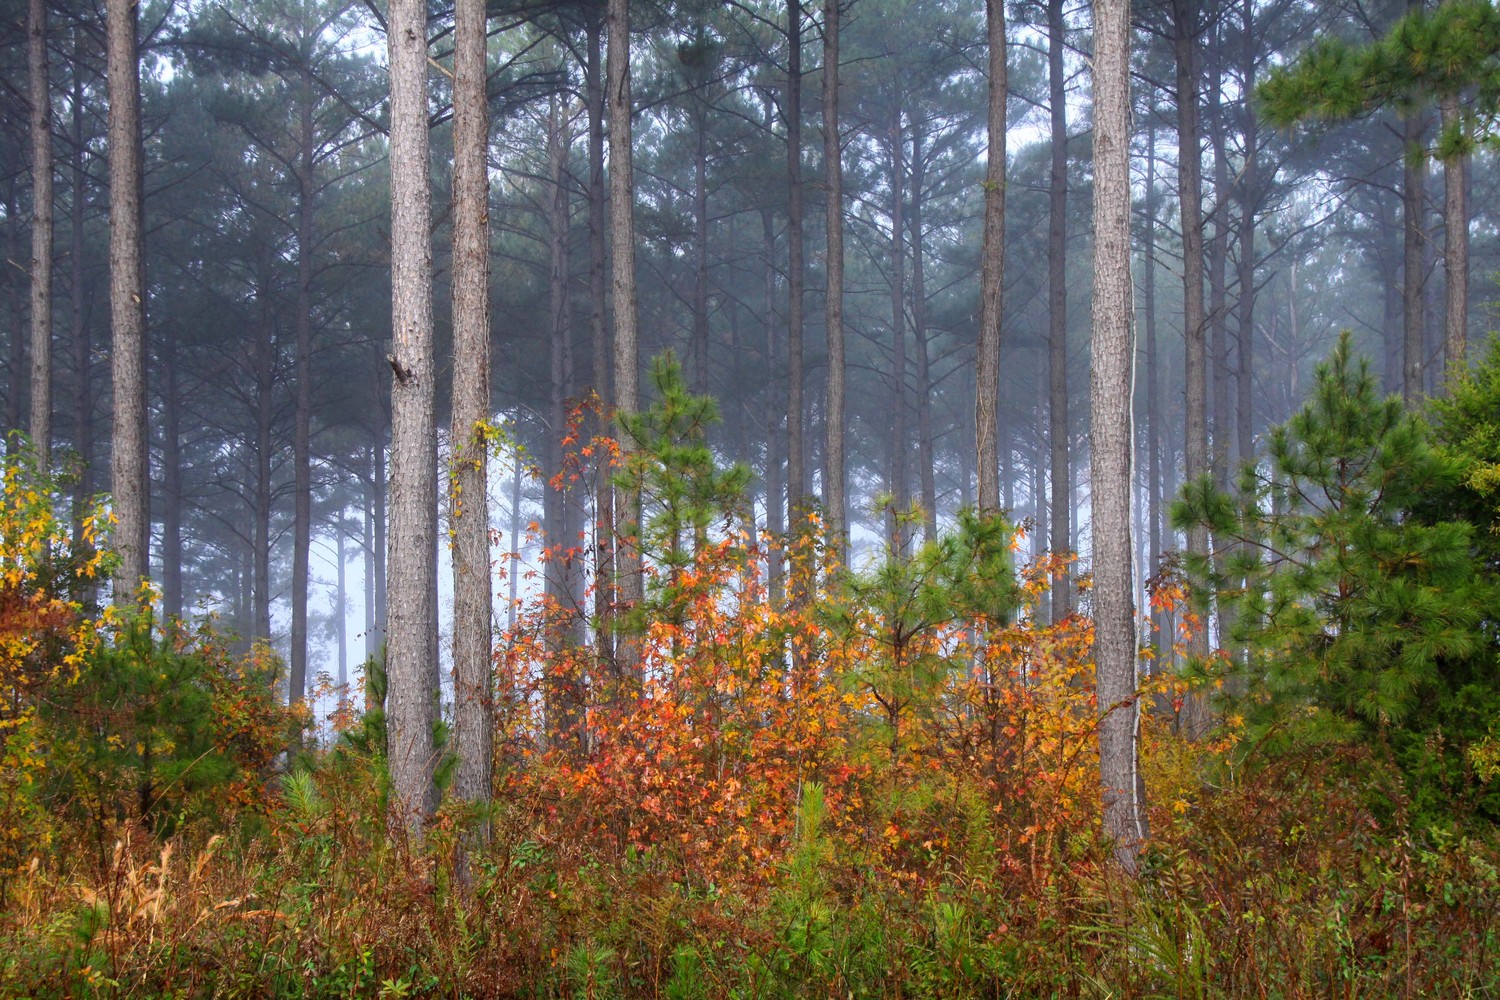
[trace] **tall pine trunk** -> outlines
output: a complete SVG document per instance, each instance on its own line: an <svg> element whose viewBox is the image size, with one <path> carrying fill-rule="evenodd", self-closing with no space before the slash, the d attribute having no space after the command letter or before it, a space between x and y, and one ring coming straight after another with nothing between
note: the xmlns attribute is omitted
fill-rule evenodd
<svg viewBox="0 0 1500 1000"><path fill-rule="evenodd" d="M137 3L133 0L106 0L109 125L111 357L113 396L112 493L115 519L114 547L120 559L115 576L114 600L117 605L133 605L140 582L149 576L149 469L147 449L145 346L146 329L144 256L142 222L143 180L137 45Z"/></svg>
<svg viewBox="0 0 1500 1000"><path fill-rule="evenodd" d="M787 7L788 71L784 105L788 199L788 308L787 483L788 509L792 537L800 540L806 530L811 509L807 475L804 388L805 377L803 348L805 283L804 186L802 171L802 46L803 12L801 0L789 0ZM806 595L810 567L794 559L790 566L790 595L792 603L800 607Z"/></svg>
<svg viewBox="0 0 1500 1000"><path fill-rule="evenodd" d="M1449 159L1444 165L1445 194L1444 215L1445 326L1444 353L1448 378L1465 364L1468 318L1469 223L1467 201L1467 154L1460 154ZM1446 95L1441 102L1442 123L1445 130L1461 127L1458 95Z"/></svg>
<svg viewBox="0 0 1500 1000"><path fill-rule="evenodd" d="M1048 251L1048 331L1049 429L1051 484L1051 525L1050 548L1057 554L1072 550L1071 458L1068 379L1066 261L1068 178L1067 128L1064 54L1066 25L1062 0L1048 0L1050 148ZM1071 589L1066 568L1051 588L1052 621L1059 621L1071 611Z"/></svg>
<svg viewBox="0 0 1500 1000"><path fill-rule="evenodd" d="M914 130L912 145L911 205L909 218L912 255L912 298L913 342L918 381L916 395L918 431L918 457L924 540L933 542L937 535L937 502L935 476L935 452L932 421L931 380L927 337L926 296L922 215L925 175L921 133Z"/></svg>
<svg viewBox="0 0 1500 1000"><path fill-rule="evenodd" d="M828 373L825 417L824 490L828 522L827 536L835 561L848 557L848 503L846 495L845 423L846 371L844 318L844 259L842 142L839 126L839 56L840 0L825 0L823 40L823 112L825 181L827 190L826 213L827 290L825 304L825 320L828 349Z"/></svg>
<svg viewBox="0 0 1500 1000"><path fill-rule="evenodd" d="M164 326L163 352L166 359L161 386L162 416L161 438L162 506L161 566L162 570L162 608L167 616L180 618L183 612L182 541L183 476L180 442L182 401L180 394L178 366L173 361L177 353L177 323L168 321Z"/></svg>
<svg viewBox="0 0 1500 1000"><path fill-rule="evenodd" d="M766 528L773 541L768 553L767 566L768 598L773 607L780 607L784 597L784 560L780 541L786 530L781 451L779 445L780 414L785 412L777 393L777 379L768 379L766 390L765 423L766 452L765 479L767 513ZM772 372L777 370L776 279L776 242L774 221L770 209L763 209L761 213L764 253L765 369Z"/></svg>
<svg viewBox="0 0 1500 1000"><path fill-rule="evenodd" d="M299 155L296 173L297 189L296 225L297 230L295 342L295 392L293 444L294 488L292 595L292 614L289 673L289 702L295 706L305 699L308 675L308 604L310 567L312 482L311 477L312 359L313 260L312 255L315 220L315 139L313 81L305 71L298 82Z"/></svg>
<svg viewBox="0 0 1500 1000"><path fill-rule="evenodd" d="M1413 111L1403 120L1403 176L1402 187L1403 209L1403 395L1408 404L1416 403L1424 394L1425 273L1426 163L1421 147L1426 122L1423 114ZM1407 0L1407 12L1421 11L1424 0Z"/></svg>
<svg viewBox="0 0 1500 1000"><path fill-rule="evenodd" d="M638 378L639 361L635 256L629 0L608 0L607 102L609 124L612 274L612 296L614 308L614 402L618 412L631 415L640 409ZM616 586L618 602L625 610L637 606L643 598L642 559L639 545L640 493L634 489L619 497L616 509ZM616 646L617 667L630 676L640 676L640 644L626 641ZM626 463L637 445L625 434L621 443Z"/></svg>
<svg viewBox="0 0 1500 1000"><path fill-rule="evenodd" d="M1260 202L1258 159L1259 155L1258 132L1259 124L1253 100L1243 100L1241 105L1244 159L1239 179L1241 211L1238 257L1237 346L1237 403L1236 422L1237 454L1242 462L1254 460L1253 427L1254 330L1256 213ZM1242 11L1241 75L1247 93L1253 93L1256 64L1254 25L1254 0L1243 0Z"/></svg>
<svg viewBox="0 0 1500 1000"><path fill-rule="evenodd" d="M51 437L53 220L53 167L46 11L45 0L28 0L27 41L33 189L31 270L30 433L32 444L44 468L50 464Z"/></svg>
<svg viewBox="0 0 1500 1000"><path fill-rule="evenodd" d="M986 0L987 41L988 45L987 162L984 195L979 322L975 380L976 450L979 510L994 513L1001 504L998 401L1004 276L1006 148L1008 81L1004 0Z"/></svg>
<svg viewBox="0 0 1500 1000"><path fill-rule="evenodd" d="M389 27L392 316L391 453L387 659L391 827L417 842L422 839L424 821L437 804L433 734L437 689L436 636L436 475L435 372L432 315L426 5L419 0L390 0Z"/></svg>
<svg viewBox="0 0 1500 1000"><path fill-rule="evenodd" d="M588 209L590 322L593 385L602 415L610 413L612 406L610 370L611 354L608 332L606 270L607 236L604 154L605 122L605 83L602 63L603 23L593 10L586 19L585 95L588 123ZM595 475L593 541L595 579L594 602L596 660L607 669L613 665L613 640L611 618L614 576L614 493L609 474L602 469Z"/></svg>
<svg viewBox="0 0 1500 1000"><path fill-rule="evenodd" d="M1139 711L1134 603L1132 598L1130 498L1130 405L1131 333L1129 0L1094 0L1094 276L1091 391L1091 456L1094 588L1100 769L1105 831L1113 841L1116 863L1134 874L1141 845L1148 835L1138 764Z"/></svg>
<svg viewBox="0 0 1500 1000"><path fill-rule="evenodd" d="M1184 328L1186 373L1185 464L1187 480L1194 482L1209 472L1207 422L1207 363L1204 299L1204 256L1202 207L1201 146L1199 124L1199 78L1196 56L1200 0L1174 0L1174 49L1176 61L1176 90L1178 117L1178 176L1181 226L1183 237ZM1190 698L1184 710L1186 732L1195 737L1207 722L1202 700ZM1206 557L1210 545L1206 528L1196 525L1188 531L1188 553ZM1202 660L1208 653L1208 634L1200 627L1187 644L1189 654Z"/></svg>
<svg viewBox="0 0 1500 1000"><path fill-rule="evenodd" d="M94 399L92 341L90 323L91 291L86 265L85 218L88 181L84 167L83 91L79 69L82 64L82 30L74 30L75 67L73 74L70 116L72 147L70 158L70 319L75 383L73 405L73 446L78 455L81 466L74 495L73 512L73 539L76 546L83 542L83 514L94 494Z"/></svg>
<svg viewBox="0 0 1500 1000"><path fill-rule="evenodd" d="M462 801L484 802L490 799L492 766L492 594L489 545L488 466L491 361L489 295L488 164L489 117L486 90L486 0L457 0L455 11L454 88L453 259L452 294L454 350L451 417L450 529L452 537L453 611L454 744L459 759L453 789Z"/></svg>

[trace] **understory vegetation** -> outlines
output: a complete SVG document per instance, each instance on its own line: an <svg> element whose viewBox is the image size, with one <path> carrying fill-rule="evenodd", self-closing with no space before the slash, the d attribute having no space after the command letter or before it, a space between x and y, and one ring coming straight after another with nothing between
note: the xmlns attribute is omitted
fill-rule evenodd
<svg viewBox="0 0 1500 1000"><path fill-rule="evenodd" d="M635 644L642 672L615 671L600 646L583 573L528 605L495 645L495 796L483 807L444 802L420 842L389 833L382 670L372 662L364 692L343 692L336 733L318 732L280 697L280 666L269 650L151 614L98 610L95 591L109 564L92 514L62 511L64 489L15 451L7 460L0 523L0 994L25 996L992 997L1227 997L1488 996L1500 989L1500 881L1496 615L1500 352L1427 413L1381 397L1346 340L1324 366L1309 400L1228 495L1201 482L1185 490L1174 516L1211 526L1213 556L1157 575L1141 617L1144 715L1140 761L1152 826L1137 876L1118 871L1100 825L1096 729L1103 707L1094 702L1088 577L1079 580L1077 610L1053 623L1044 603L1068 556L1018 562L1023 526L968 514L920 549L894 543L879 566L837 568L815 519L787 540L758 535L738 509L742 472L717 465L702 436L714 407L688 392L670 360L653 368L657 402L623 429L641 443L628 467L610 469L611 442L570 433L575 459L553 488L584 491L607 473L644 496L640 532L650 578L642 608L612 624L616 642ZM1221 648L1206 663L1185 662L1188 634L1207 627ZM1190 739L1182 715L1206 702L1214 719L1208 735ZM559 539L553 566L582 564L588 554ZM765 578L770 557L787 566L785 595Z"/></svg>

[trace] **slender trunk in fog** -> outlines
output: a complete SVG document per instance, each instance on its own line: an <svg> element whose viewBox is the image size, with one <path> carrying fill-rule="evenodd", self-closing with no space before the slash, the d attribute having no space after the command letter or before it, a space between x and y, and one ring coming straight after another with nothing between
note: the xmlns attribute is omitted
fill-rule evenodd
<svg viewBox="0 0 1500 1000"><path fill-rule="evenodd" d="M391 826L419 843L427 817L437 805L433 732L437 693L436 634L436 464L435 375L432 315L426 5L418 0L390 0L387 38L389 51L392 301L391 456L387 657Z"/></svg>
<svg viewBox="0 0 1500 1000"><path fill-rule="evenodd" d="M109 105L110 279L112 341L111 356L113 395L112 498L116 525L112 536L119 562L115 575L114 602L120 606L134 604L139 583L149 575L149 469L147 449L145 347L146 332L144 255L142 226L143 200L142 148L139 109L139 62L137 54L137 3L133 0L106 0L107 68Z"/></svg>
<svg viewBox="0 0 1500 1000"><path fill-rule="evenodd" d="M1008 81L1004 0L986 0L988 68L987 127L988 152L984 190L984 218L982 235L979 324L975 379L976 457L978 476L978 509L991 513L1001 505L998 400L1004 275L1006 148Z"/></svg>
<svg viewBox="0 0 1500 1000"><path fill-rule="evenodd" d="M784 412L776 392L777 380L768 379L765 411L767 528L773 540L767 565L768 597L773 607L779 607L784 597L783 557L780 547L780 540L786 529L779 432L780 413ZM766 344L766 370L774 372L777 366L776 309L776 266L774 221L768 209L761 212L764 249L764 301Z"/></svg>
<svg viewBox="0 0 1500 1000"><path fill-rule="evenodd" d="M607 235L604 154L605 122L605 83L602 63L603 24L595 8L586 19L585 101L588 121L588 206L590 325L594 388L602 414L608 415L612 409L610 378L611 354L607 321L607 288L605 277L607 251ZM614 498L610 476L602 468L595 475L593 540L595 581L594 603L596 658L607 669L613 665L613 643L610 613L613 600L614 568L613 548ZM606 427L602 433L615 433Z"/></svg>
<svg viewBox="0 0 1500 1000"><path fill-rule="evenodd" d="M457 0L455 11L454 69L452 309L454 346L450 440L452 449L449 489L453 585L454 742L459 761L453 782L454 793L463 801L487 802L491 794L493 746L492 681L492 594L489 546L488 470L491 359L489 293L488 165L489 111L487 99L486 0Z"/></svg>
<svg viewBox="0 0 1500 1000"><path fill-rule="evenodd" d="M181 428L181 403L179 387L178 366L174 361L177 349L177 323L169 322L165 325L163 349L168 362L164 367L162 393L161 471L162 475L162 604L164 615L181 618L183 611L182 558L182 476L180 440Z"/></svg>
<svg viewBox="0 0 1500 1000"><path fill-rule="evenodd" d="M1176 92L1179 121L1178 134L1178 177L1181 226L1183 235L1184 323L1186 370L1185 464L1188 481L1196 481L1208 472L1206 334L1204 308L1204 258L1202 210L1201 145L1199 127L1199 77L1196 59L1200 0L1173 0L1175 23ZM1193 555L1206 556L1209 544L1207 529L1198 524L1188 530L1188 551ZM1190 655L1200 658L1208 656L1207 630L1199 629L1187 644ZM1189 733L1194 736L1199 728L1196 702L1190 701Z"/></svg>
<svg viewBox="0 0 1500 1000"><path fill-rule="evenodd" d="M1130 419L1131 317L1130 221L1129 0L1095 0L1094 79L1094 275L1090 434L1093 558L1100 769L1105 831L1114 843L1114 859L1126 871L1134 874L1141 845L1147 837L1145 806L1138 770L1139 707L1136 672L1138 664L1131 568L1130 478Z"/></svg>
<svg viewBox="0 0 1500 1000"><path fill-rule="evenodd" d="M614 311L614 399L617 412L633 414L639 410L637 308L635 265L634 202L632 147L632 117L629 0L608 0L607 100L609 113L612 292ZM619 498L616 510L616 585L619 604L626 609L636 606L644 596L639 538L640 491L631 491ZM638 643L622 643L616 651L618 667L628 675L638 676L640 667ZM637 445L625 434L622 445L625 461Z"/></svg>
<svg viewBox="0 0 1500 1000"><path fill-rule="evenodd" d="M923 513L924 539L930 541L937 539L937 504L935 478L935 451L932 423L931 381L927 338L924 245L922 223L923 187L925 180L925 166L920 133L914 133L910 219L912 254L912 310L915 356L917 372L918 457Z"/></svg>
<svg viewBox="0 0 1500 1000"><path fill-rule="evenodd" d="M840 0L825 0L823 42L824 64L823 93L824 153L827 193L826 216L827 263L826 326L828 345L828 368L824 489L828 521L827 535L835 562L847 556L848 534L845 457L845 388L844 273L843 190L842 144L839 128L839 50Z"/></svg>
<svg viewBox="0 0 1500 1000"><path fill-rule="evenodd" d="M29 0L27 18L27 41L33 190L30 300L31 304L30 401L29 435L44 468L50 465L52 392L52 344L53 206L54 190L46 10L45 0Z"/></svg>
<svg viewBox="0 0 1500 1000"><path fill-rule="evenodd" d="M1444 164L1445 188L1444 222L1445 318L1444 354L1448 378L1465 364L1468 318L1467 296L1469 260L1468 213L1466 189L1468 155L1458 155ZM1459 101L1456 94L1443 97L1441 105L1443 125L1445 129L1459 126Z"/></svg>
<svg viewBox="0 0 1500 1000"><path fill-rule="evenodd" d="M1067 128L1064 54L1066 42L1063 0L1048 0L1050 158L1048 232L1048 399L1051 488L1051 550L1060 553L1072 551L1071 461L1068 380L1066 263L1068 176ZM1052 588L1052 621L1058 621L1071 611L1071 576L1065 568Z"/></svg>

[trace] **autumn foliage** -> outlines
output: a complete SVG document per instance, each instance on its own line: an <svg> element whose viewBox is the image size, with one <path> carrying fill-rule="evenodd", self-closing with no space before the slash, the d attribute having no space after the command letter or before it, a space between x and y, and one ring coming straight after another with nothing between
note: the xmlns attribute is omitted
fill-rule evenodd
<svg viewBox="0 0 1500 1000"><path fill-rule="evenodd" d="M283 758L298 721L277 708L275 661L263 647L241 655L212 634L141 619L92 625L86 606L39 596L13 622L11 677L53 677L62 713L33 710L7 737L34 761L29 772L6 763L6 803L29 803L28 833L8 834L0 989L30 995L666 997L1464 995L1496 984L1492 950L1500 930L1500 853L1469 830L1421 831L1403 825L1401 769L1370 746L1267 755L1230 711L1206 740L1179 736L1178 713L1230 675L1226 653L1181 671L1186 641L1203 623L1175 566L1154 577L1141 619L1145 717L1141 755L1153 828L1138 880L1112 869L1099 815L1097 728L1087 576L1070 615L1052 624L1043 602L1071 556L1026 557L1026 527L964 512L943 536L856 567L833 565L817 520L783 537L758 529L706 442L713 413L657 369L662 407L624 431L638 435L633 468L587 406L576 409L550 490L587 497L605 477L643 492L644 607L618 607L589 525L573 537L541 538L546 584L496 642L496 800L487 808L447 802L431 821L421 850L387 832L382 672L372 663L366 713L341 712L336 737ZM14 680L8 704L37 704L35 689ZM622 642L639 655L638 673L614 655Z"/></svg>

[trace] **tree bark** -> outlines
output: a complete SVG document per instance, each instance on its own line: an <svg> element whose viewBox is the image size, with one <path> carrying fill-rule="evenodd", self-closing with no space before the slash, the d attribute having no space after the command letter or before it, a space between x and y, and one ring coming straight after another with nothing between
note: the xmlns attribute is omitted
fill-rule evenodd
<svg viewBox="0 0 1500 1000"><path fill-rule="evenodd" d="M1048 259L1048 331L1049 431L1051 481L1051 525L1050 548L1055 554L1072 551L1071 461L1068 377L1066 265L1068 178L1067 128L1064 55L1066 23L1062 0L1048 0L1049 46L1048 50L1051 156L1049 186ZM1072 611L1070 574L1065 567L1051 588L1051 620L1058 622Z"/></svg>
<svg viewBox="0 0 1500 1000"><path fill-rule="evenodd" d="M345 512L339 511L339 520L335 526L336 583L335 600L336 676L337 708L341 710L347 705L348 663L347 620L348 602L346 572L346 554L343 516Z"/></svg>
<svg viewBox="0 0 1500 1000"><path fill-rule="evenodd" d="M603 25L592 9L586 21L585 103L587 108L589 177L588 194L590 323L594 389L602 415L611 413L610 359L611 355L607 319L607 288L605 279L607 234L604 156L605 118L605 83L602 63ZM595 478L594 503L594 603L596 659L607 670L613 666L613 633L610 616L613 599L614 564L613 553L614 497L610 475L602 465Z"/></svg>
<svg viewBox="0 0 1500 1000"><path fill-rule="evenodd" d="M450 528L452 535L453 611L454 745L459 760L453 783L454 792L462 801L488 802L492 791L492 594L489 545L488 466L491 349L489 300L488 159L489 121L486 88L486 0L457 0L455 10L454 67L453 270L452 280L454 353L451 416Z"/></svg>
<svg viewBox="0 0 1500 1000"><path fill-rule="evenodd" d="M387 658L391 827L420 842L426 817L436 806L433 734L436 688L436 476L435 375L432 316L426 6L419 0L389 0L389 26L392 309L391 457Z"/></svg>
<svg viewBox="0 0 1500 1000"><path fill-rule="evenodd" d="M1254 460L1253 424L1255 266L1256 216L1260 197L1258 163L1258 121L1253 100L1243 100L1242 104L1244 161L1239 180L1241 215L1239 232L1238 271L1239 296L1237 302L1237 455L1242 462ZM1242 13L1241 77L1247 93L1253 93L1256 63L1253 0L1243 0Z"/></svg>
<svg viewBox="0 0 1500 1000"><path fill-rule="evenodd" d="M905 136L900 110L896 109L888 126L888 149L890 157L890 202L888 208L891 221L890 298L892 340L894 355L892 400L893 430L890 442L889 492L893 501L886 517L893 556L903 557L908 550L908 529L902 521L910 509L906 384L908 355L905 316L905 242L904 238Z"/></svg>
<svg viewBox="0 0 1500 1000"><path fill-rule="evenodd" d="M570 519L570 485L566 479L563 438L568 420L567 401L573 373L570 345L571 310L567 287L569 269L568 236L570 219L566 170L571 137L567 136L560 99L554 98L550 108L547 139L551 198L548 216L549 253L550 384L547 480L544 487L544 527L550 553L544 566L545 587L551 609L546 639L548 652L562 662L560 654L577 643L574 586L574 534ZM555 671L548 665L544 693L548 745L559 748L579 743L582 704L577 677Z"/></svg>
<svg viewBox="0 0 1500 1000"><path fill-rule="evenodd" d="M80 74L75 70L72 75L71 115L72 149L70 159L70 316L74 372L73 446L79 457L80 469L73 503L73 540L76 547L83 544L83 516L94 495L95 471L93 467L94 409L92 339L89 321L92 301L86 266L85 219L87 180L84 168L83 95ZM77 31L74 40L75 65L82 65L82 31Z"/></svg>
<svg viewBox="0 0 1500 1000"><path fill-rule="evenodd" d="M799 537L805 528L809 510L806 458L803 343L805 282L804 245L804 183L802 173L802 44L803 14L801 0L789 0L787 5L788 73L784 112L786 128L786 156L789 205L788 230L788 314L787 481L788 503L793 535ZM803 575L794 569L792 576L792 601L800 604L803 594Z"/></svg>
<svg viewBox="0 0 1500 1000"><path fill-rule="evenodd" d="M844 319L844 258L842 142L839 125L840 0L825 0L823 42L823 101L824 155L827 193L826 212L827 285L825 322L828 346L828 376L825 421L824 490L828 521L827 539L835 563L847 557L849 534L846 488L845 429L846 365Z"/></svg>
<svg viewBox="0 0 1500 1000"><path fill-rule="evenodd" d="M1211 463L1215 484L1220 491L1228 492L1231 477L1233 409L1231 403L1230 362L1227 323L1227 282L1230 235L1229 203L1231 183L1226 147L1226 127L1222 96L1222 40L1216 36L1210 48L1215 60L1206 78L1211 89L1208 105L1210 114L1209 138L1213 153L1214 235L1208 251L1210 301L1208 313L1212 391L1212 434Z"/></svg>
<svg viewBox="0 0 1500 1000"><path fill-rule="evenodd" d="M1424 123L1421 115L1413 113L1403 122L1404 156L1403 179L1403 395L1408 404L1416 403L1424 395L1424 304L1425 278L1424 267L1426 166L1420 150Z"/></svg>
<svg viewBox="0 0 1500 1000"><path fill-rule="evenodd" d="M270 574L273 428L275 413L274 393L276 378L276 333L273 313L272 262L267 252L257 262L256 289L259 335L255 348L255 482L254 523L252 531L252 600L253 628L250 639L269 641L271 633L271 595Z"/></svg>
<svg viewBox="0 0 1500 1000"><path fill-rule="evenodd" d="M20 269L7 266L4 270L4 284L8 293L7 298L10 334L7 394L3 432L22 429L30 414L25 402L28 378L26 356L29 331L23 315L23 303L28 293L22 291ZM22 260L20 212L18 208L17 187L20 171L16 171L7 178L4 203L6 223L5 261Z"/></svg>
<svg viewBox="0 0 1500 1000"><path fill-rule="evenodd" d="M692 307L692 387L695 394L708 395L710 383L709 275L709 253L707 113L708 97L701 83L692 100L695 139L693 207L694 211L694 281Z"/></svg>
<svg viewBox="0 0 1500 1000"><path fill-rule="evenodd" d="M47 51L46 6L44 0L28 0L27 39L33 190L31 268L30 434L33 447L43 468L50 466L51 432L53 221L53 194L54 190L48 55Z"/></svg>
<svg viewBox="0 0 1500 1000"><path fill-rule="evenodd" d="M777 379L768 379L765 413L766 454L765 477L767 513L766 528L773 541L768 553L767 568L768 599L773 607L779 608L784 598L784 563L781 541L786 529L781 455L779 447L779 414L785 412L776 393ZM770 372L777 371L776 280L775 226L770 209L763 209L761 214L764 246L764 301L766 344L765 368Z"/></svg>
<svg viewBox="0 0 1500 1000"><path fill-rule="evenodd" d="M1100 769L1106 833L1114 840L1114 859L1126 872L1135 873L1140 846L1148 836L1138 766L1139 707L1137 681L1138 664L1132 591L1130 502L1131 406L1130 392L1131 346L1129 39L1129 0L1094 0L1094 230L1095 234L1091 392L1091 474L1093 489L1093 559L1096 641L1097 698L1100 714Z"/></svg>
<svg viewBox="0 0 1500 1000"><path fill-rule="evenodd" d="M925 174L921 134L914 130L912 143L911 206L909 218L912 255L912 300L913 340L918 382L916 395L918 432L918 457L924 540L933 542L937 536L937 501L935 477L935 449L932 424L931 386L926 317L926 296L922 215Z"/></svg>
<svg viewBox="0 0 1500 1000"><path fill-rule="evenodd" d="M183 613L182 546L182 505L183 481L180 443L181 421L181 407L178 367L174 360L177 353L177 327L175 321L164 324L163 352L166 360L161 387L162 413L161 459L162 477L162 535L161 552L163 613L170 618L181 618Z"/></svg>
<svg viewBox="0 0 1500 1000"><path fill-rule="evenodd" d="M1468 315L1469 225L1466 184L1468 168L1466 153L1448 160L1444 166L1445 188L1444 222L1445 226L1444 259L1445 281L1445 331L1444 350L1446 366L1446 378L1452 378L1466 363ZM1444 96L1440 105L1444 130L1460 126L1457 94Z"/></svg>
<svg viewBox="0 0 1500 1000"><path fill-rule="evenodd" d="M998 402L1004 274L1006 154L1008 80L1004 0L986 0L989 84L987 106L987 132L988 148L984 195L979 322L975 380L976 458L978 477L978 508L985 513L997 512L1001 503Z"/></svg>
<svg viewBox="0 0 1500 1000"><path fill-rule="evenodd" d="M608 87L612 264L612 293L614 308L614 386L616 411L627 415L639 411L637 305L635 255L629 0L608 0L608 34L607 75ZM640 492L632 490L620 497L616 512L616 586L619 605L626 609L637 606L643 597L642 563L638 537L641 506ZM639 644L627 641L616 646L617 667L629 676L640 676ZM625 435L622 444L623 460L627 462L636 445Z"/></svg>
<svg viewBox="0 0 1500 1000"><path fill-rule="evenodd" d="M289 672L289 705L299 705L305 698L308 675L308 598L310 567L312 485L311 480L310 430L312 413L312 295L313 271L312 248L315 220L314 152L316 139L311 75L304 72L298 82L299 156L297 172L297 215L295 392L293 448L294 482L292 613Z"/></svg>
<svg viewBox="0 0 1500 1000"><path fill-rule="evenodd" d="M362 572L364 611L364 656L367 662L374 659L380 651L376 633L375 570L376 543L374 507L376 492L383 493L384 485L375 481L374 444L367 447L365 459L365 495L361 521L363 558Z"/></svg>
<svg viewBox="0 0 1500 1000"><path fill-rule="evenodd" d="M137 5L135 0L106 0L109 118L110 260L113 408L112 493L115 519L114 545L120 561L115 576L114 601L124 607L135 603L140 582L149 576L149 473L147 449L145 347L146 327L142 205L143 185L137 44Z"/></svg>
<svg viewBox="0 0 1500 1000"><path fill-rule="evenodd" d="M1148 529L1148 575L1156 574L1162 554L1162 514L1166 504L1161 463L1162 436L1161 429L1161 391L1158 358L1156 301L1155 289L1158 209L1156 165L1157 133L1154 123L1148 127L1145 193L1145 251L1143 264L1142 301L1147 377L1147 502L1145 506ZM1153 615L1159 636L1161 631L1161 616Z"/></svg>
<svg viewBox="0 0 1500 1000"><path fill-rule="evenodd" d="M1179 117L1178 138L1179 197L1184 259L1184 327L1186 370L1185 464L1187 480L1194 482L1209 473L1207 424L1207 384L1204 301L1204 257L1202 206L1201 147L1199 123L1199 77L1195 59L1200 0L1173 0L1175 19L1176 98ZM1188 550L1191 555L1207 556L1209 545L1207 529L1197 524L1188 531ZM1187 644L1189 654L1200 659L1208 655L1208 634L1200 628ZM1197 701L1190 699L1187 711L1189 735L1196 735L1201 723Z"/></svg>

